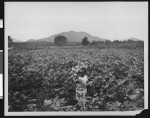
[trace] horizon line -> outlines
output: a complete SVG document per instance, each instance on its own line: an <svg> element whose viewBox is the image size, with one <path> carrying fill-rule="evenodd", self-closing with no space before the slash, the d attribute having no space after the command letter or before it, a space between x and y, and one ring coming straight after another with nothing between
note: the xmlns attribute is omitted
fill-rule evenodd
<svg viewBox="0 0 150 118"><path fill-rule="evenodd" d="M29 40L33 40L37 41L42 39L52 37L54 35L60 35L58 34L62 35L60 34L64 33L74 32L79 33L86 33L94 37L101 38L105 40L114 41L116 40L121 41L129 40L133 38L134 38L140 41L145 41L141 39L136 37L131 36L130 38L122 39L112 39L104 38L97 36L91 34L84 31L78 31L70 30L68 31L64 31L50 35L51 36L49 36L44 37L43 35L43 38L34 39L34 38L27 39L23 40L21 40L18 38L16 38L12 37L12 39L19 40L19 42L28 42ZM10 36L11 37L11 35L7 35ZM94 41L94 40L93 39L93 41Z"/></svg>

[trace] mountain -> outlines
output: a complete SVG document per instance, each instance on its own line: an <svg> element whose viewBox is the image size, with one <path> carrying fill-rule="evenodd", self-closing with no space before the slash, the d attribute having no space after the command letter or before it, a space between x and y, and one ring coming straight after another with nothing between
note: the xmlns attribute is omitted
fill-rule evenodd
<svg viewBox="0 0 150 118"><path fill-rule="evenodd" d="M52 35L52 36L40 39L35 40L31 40L31 39L26 42L38 42L43 41L50 42L54 42L54 38L59 35L64 36L68 39L69 42L81 42L84 37L87 36L89 41L90 41L90 42L94 40L95 41L105 41L106 39L101 38L94 36L91 35L85 32L80 32L71 31L67 32L64 32L57 34Z"/></svg>
<svg viewBox="0 0 150 118"><path fill-rule="evenodd" d="M36 42L38 40L32 39L30 39L26 42Z"/></svg>
<svg viewBox="0 0 150 118"><path fill-rule="evenodd" d="M14 39L13 37L13 42L25 42L18 39Z"/></svg>

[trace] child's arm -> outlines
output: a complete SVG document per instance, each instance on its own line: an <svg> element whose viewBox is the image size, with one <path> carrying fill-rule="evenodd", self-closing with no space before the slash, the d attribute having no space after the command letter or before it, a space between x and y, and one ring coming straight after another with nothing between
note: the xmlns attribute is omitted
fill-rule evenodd
<svg viewBox="0 0 150 118"><path fill-rule="evenodd" d="M90 79L89 81L89 77L87 77L87 86L91 86L93 83Z"/></svg>

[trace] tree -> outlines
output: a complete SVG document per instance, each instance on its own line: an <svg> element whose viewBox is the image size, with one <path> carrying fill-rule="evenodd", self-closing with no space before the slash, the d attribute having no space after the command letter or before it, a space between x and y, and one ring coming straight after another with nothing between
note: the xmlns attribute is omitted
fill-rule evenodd
<svg viewBox="0 0 150 118"><path fill-rule="evenodd" d="M113 43L115 44L119 44L121 42L118 40L114 40Z"/></svg>
<svg viewBox="0 0 150 118"><path fill-rule="evenodd" d="M54 44L58 46L61 46L67 44L68 42L67 38L64 36L56 36L54 39Z"/></svg>
<svg viewBox="0 0 150 118"><path fill-rule="evenodd" d="M88 40L87 36L85 36L82 40L82 45L89 45L90 43Z"/></svg>
<svg viewBox="0 0 150 118"><path fill-rule="evenodd" d="M97 41L93 41L92 40L91 45L98 45L100 43Z"/></svg>
<svg viewBox="0 0 150 118"><path fill-rule="evenodd" d="M13 40L10 35L9 37L8 35L8 47L11 47Z"/></svg>
<svg viewBox="0 0 150 118"><path fill-rule="evenodd" d="M111 41L107 40L105 42L106 45L111 45Z"/></svg>
<svg viewBox="0 0 150 118"><path fill-rule="evenodd" d="M136 47L139 48L144 48L144 41L137 41L136 43Z"/></svg>

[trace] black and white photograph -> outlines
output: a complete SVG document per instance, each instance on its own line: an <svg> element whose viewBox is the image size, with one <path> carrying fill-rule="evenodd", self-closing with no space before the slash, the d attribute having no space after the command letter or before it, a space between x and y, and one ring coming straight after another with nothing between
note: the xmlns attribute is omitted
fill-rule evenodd
<svg viewBox="0 0 150 118"><path fill-rule="evenodd" d="M33 115L37 116L44 115L116 115L133 115L138 114L145 109L148 109L148 2L4 2L5 26L5 101L4 105L6 116L15 115L22 115L20 116Z"/></svg>

